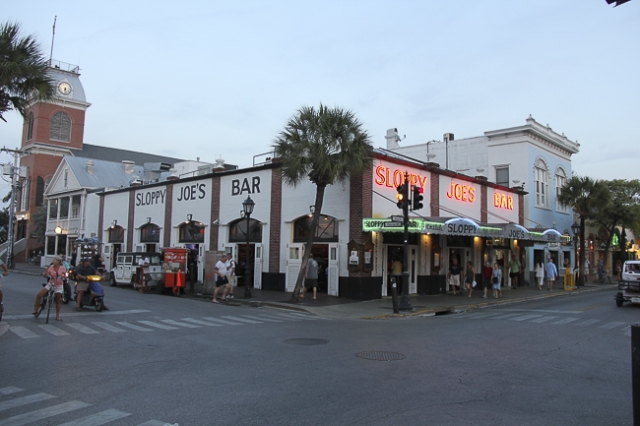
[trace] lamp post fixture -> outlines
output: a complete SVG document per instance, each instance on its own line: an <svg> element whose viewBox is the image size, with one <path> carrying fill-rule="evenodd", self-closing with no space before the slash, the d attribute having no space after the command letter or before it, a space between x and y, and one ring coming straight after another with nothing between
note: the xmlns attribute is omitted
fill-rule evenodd
<svg viewBox="0 0 640 426"><path fill-rule="evenodd" d="M582 279L583 270L582 265L579 265L578 250L578 238L580 229L580 225L576 222L570 226L573 233L574 247L574 253L575 263L578 273L578 281L577 285L584 281Z"/></svg>
<svg viewBox="0 0 640 426"><path fill-rule="evenodd" d="M249 197L245 200L244 200L242 204L244 216L246 220L246 247L245 260L244 283L245 288L244 291L244 298L247 299L251 298L252 272L249 266L249 257L250 249L249 251L250 237L250 217L253 211L255 204L253 200Z"/></svg>

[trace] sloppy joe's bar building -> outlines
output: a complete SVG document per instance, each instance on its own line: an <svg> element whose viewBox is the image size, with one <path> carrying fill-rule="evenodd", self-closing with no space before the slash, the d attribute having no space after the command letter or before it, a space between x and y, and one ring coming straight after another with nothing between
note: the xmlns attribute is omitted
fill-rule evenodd
<svg viewBox="0 0 640 426"><path fill-rule="evenodd" d="M213 269L215 253L222 250L232 254L238 266L238 275L247 267L253 269L254 287L292 292L304 252L304 244L310 232L314 234L313 256L320 263L319 289L331 295L362 299L374 299L387 295L391 262L404 259L403 228L389 217L402 214L396 203L397 187L408 173L409 184L424 187L424 208L410 213L409 256L409 293L435 294L447 290L446 273L451 259L456 256L462 264L470 260L478 272L485 260L505 264L511 253L519 254L527 240L561 242L562 236L557 231L533 232L522 227L525 192L489 183L485 179L469 177L440 169L434 164L409 161L380 150L374 150L374 166L371 171L327 187L319 223L315 230L309 229L316 188L309 180L292 188L282 182L280 168L277 161L250 168L215 172L206 175L162 182L101 193L99 225L103 241L105 263L111 267L118 251L159 251L164 247L187 247L191 249L198 282L208 282ZM249 222L241 216L242 202L249 196L256 203ZM249 258L245 259L247 236L249 240Z"/></svg>

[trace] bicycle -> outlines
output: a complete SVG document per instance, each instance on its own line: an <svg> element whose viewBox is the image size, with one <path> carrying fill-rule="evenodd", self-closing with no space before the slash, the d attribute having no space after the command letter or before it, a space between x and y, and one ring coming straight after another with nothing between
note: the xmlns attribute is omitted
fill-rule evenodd
<svg viewBox="0 0 640 426"><path fill-rule="evenodd" d="M55 286L51 285L48 291L41 299L40 304L34 316L36 318L38 318L43 310L47 308L46 324L48 324L50 315L51 308L54 302L55 296L55 289L54 291ZM41 285L46 288L47 283L45 283Z"/></svg>

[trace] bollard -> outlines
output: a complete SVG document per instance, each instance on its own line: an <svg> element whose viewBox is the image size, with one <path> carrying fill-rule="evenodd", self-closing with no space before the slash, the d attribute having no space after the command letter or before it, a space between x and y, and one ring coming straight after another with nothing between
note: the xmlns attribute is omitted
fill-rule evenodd
<svg viewBox="0 0 640 426"><path fill-rule="evenodd" d="M632 360L632 395L633 417L633 426L640 426L640 324L633 324L631 327Z"/></svg>
<svg viewBox="0 0 640 426"><path fill-rule="evenodd" d="M392 296L393 310L394 314L398 314L399 312L399 308L397 294L397 289L396 280L393 276L391 279L392 285L391 289L392 291Z"/></svg>

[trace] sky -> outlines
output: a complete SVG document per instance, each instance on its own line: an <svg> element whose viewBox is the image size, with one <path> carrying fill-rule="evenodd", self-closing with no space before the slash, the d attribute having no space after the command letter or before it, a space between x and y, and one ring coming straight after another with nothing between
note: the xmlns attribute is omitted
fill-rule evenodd
<svg viewBox="0 0 640 426"><path fill-rule="evenodd" d="M457 139L482 135L486 131L524 125L528 116L579 143L581 151L572 157L573 172L598 179L639 179L640 150L636 149L640 132L640 0L633 0L614 9L603 0L324 0L144 1L0 0L0 22L20 22L22 34L35 36L47 58L51 49L53 21L57 15L53 59L80 66L82 84L90 106L86 115L84 143L152 153L212 163L221 158L240 167L251 167L255 156L269 152L275 138L300 107L323 104L353 111L370 135L374 147L384 147L386 130L395 127L405 137L400 146L442 139L443 133L454 133ZM4 114L9 123L0 122L0 146L19 148L23 119L16 111ZM0 163L12 160L3 154Z"/></svg>

